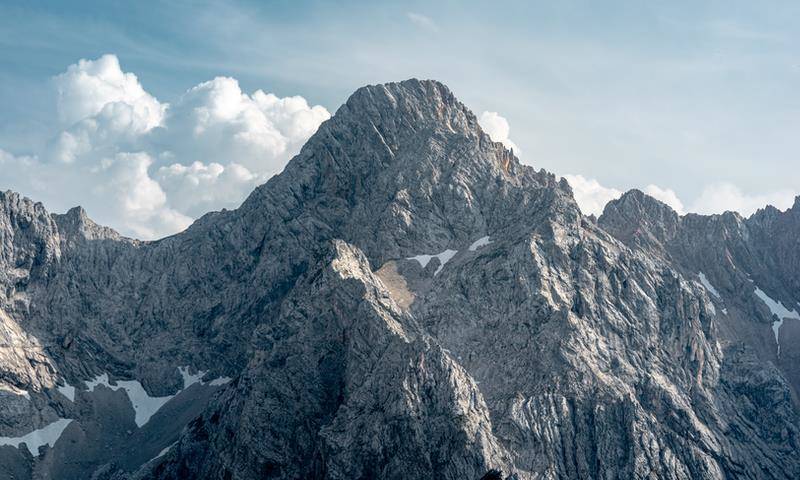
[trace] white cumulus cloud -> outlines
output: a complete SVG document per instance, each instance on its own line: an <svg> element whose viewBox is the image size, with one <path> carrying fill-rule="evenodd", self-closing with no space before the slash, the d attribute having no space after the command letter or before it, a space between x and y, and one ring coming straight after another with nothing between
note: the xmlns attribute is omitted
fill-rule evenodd
<svg viewBox="0 0 800 480"><path fill-rule="evenodd" d="M616 188L603 186L595 179L587 178L581 175L569 175L563 175L572 188L574 196L582 212L587 215L592 214L599 216L608 202L621 197L624 192ZM685 213L683 203L672 189L663 188L653 184L649 184L641 190L648 195L668 205L680 214Z"/></svg>
<svg viewBox="0 0 800 480"><path fill-rule="evenodd" d="M691 211L702 214L721 213L725 211L735 211L744 216L748 216L766 205L771 205L781 210L789 209L793 204L796 193L790 190L781 190L773 192L750 194L744 192L734 184L722 182L712 184L705 187L700 195L691 207Z"/></svg>
<svg viewBox="0 0 800 480"><path fill-rule="evenodd" d="M706 185L697 199L688 208L674 190L650 184L640 189L646 194L668 205L681 215L688 213L715 214L730 210L739 212L742 216L749 216L757 210L768 205L784 210L791 207L798 192L787 189L753 194L744 192L736 185L726 182L719 182ZM582 212L587 215L593 214L599 216L608 202L618 198L623 194L623 190L603 185L595 179L576 174L562 175L571 186L576 201ZM480 125L492 139L503 143L509 148L517 149L509 138L510 128L508 121L496 112L484 111L479 118Z"/></svg>
<svg viewBox="0 0 800 480"><path fill-rule="evenodd" d="M56 205L61 212L72 206L81 205L88 210L92 218L103 224L114 226L126 234L145 239L159 238L184 229L191 223L191 218L170 207L164 190L147 172L153 161L145 152L131 153L121 152L109 157L98 158L94 162L83 161L72 164L44 162L35 157L15 156L0 150L0 165L3 184L0 188L16 190L48 206Z"/></svg>
<svg viewBox="0 0 800 480"><path fill-rule="evenodd" d="M102 159L99 169L93 169L97 182L93 182L90 192L94 195L98 213L107 218L120 214L123 221L138 237L153 238L184 229L191 223L191 218L169 207L167 196L159 183L150 177L148 170L153 160L145 153L139 153L119 153L113 158Z"/></svg>
<svg viewBox="0 0 800 480"><path fill-rule="evenodd" d="M781 210L785 210L793 205L796 193L787 189L771 192L752 194L745 193L735 185L727 182L708 184L697 199L687 208L683 202L673 190L651 184L641 189L645 193L671 207L678 213L682 215L688 213L711 214L718 214L727 211L735 211L746 217L750 215L760 208L771 205ZM621 190L604 186L594 179L587 178L580 175L564 175L573 190L574 196L581 210L585 214L600 215L608 202L620 197L623 193Z"/></svg>
<svg viewBox="0 0 800 480"><path fill-rule="evenodd" d="M57 107L58 115L63 124L70 126L83 120L98 117L106 121L116 129L131 129L135 132L141 133L160 125L165 113L167 106L145 91L135 74L123 72L116 56L108 54L94 60L81 60L76 64L69 66L65 72L55 77L58 96Z"/></svg>
<svg viewBox="0 0 800 480"><path fill-rule="evenodd" d="M682 202L674 191L670 189L665 189L653 184L650 184L642 189L643 192L652 197L668 205L679 214L685 214L684 207Z"/></svg>
<svg viewBox="0 0 800 480"><path fill-rule="evenodd" d="M242 193L251 191L258 183L261 178L242 166L234 163L224 166L218 163L204 164L198 161L187 166L177 163L158 168L155 177L170 198L173 207L195 218L213 209L222 208L236 208L242 199Z"/></svg>
<svg viewBox="0 0 800 480"><path fill-rule="evenodd" d="M296 153L308 137L313 134L321 123L330 117L329 111L320 106L311 107L304 98L298 96L283 98L259 90L250 95L242 92L237 80L227 77L218 77L210 81L199 84L186 92L170 110L164 129L156 134L166 138L172 154L179 158L208 163L238 164L257 174L266 175L275 173L283 167L289 154Z"/></svg>
<svg viewBox="0 0 800 480"><path fill-rule="evenodd" d="M516 154L521 153L516 144L509 138L510 130L510 126L507 120L496 112L484 111L480 116L478 120L481 127L490 137L493 141L503 143L508 149L513 149Z"/></svg>
<svg viewBox="0 0 800 480"><path fill-rule="evenodd" d="M157 238L183 230L196 218L210 210L236 207L258 185L279 171L330 114L322 106L310 106L302 96L281 97L259 90L251 94L243 93L235 78L219 77L189 89L171 104L163 103L147 92L133 73L123 71L116 55L106 55L94 60L81 60L53 79L57 95L53 118L56 133L42 150L31 155L14 155L0 149L0 188L17 190L59 212L80 204L98 222L118 229L124 234L146 239Z"/></svg>
<svg viewBox="0 0 800 480"><path fill-rule="evenodd" d="M568 182L573 191L573 195L581 210L586 215L594 215L598 216L602 213L605 205L610 201L618 198L624 193L620 190L603 186L597 180L584 177L581 175L568 175L563 176Z"/></svg>

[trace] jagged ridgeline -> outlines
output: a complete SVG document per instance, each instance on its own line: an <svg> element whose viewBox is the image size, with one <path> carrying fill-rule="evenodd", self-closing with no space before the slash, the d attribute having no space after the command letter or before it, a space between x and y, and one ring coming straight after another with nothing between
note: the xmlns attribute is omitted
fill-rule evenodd
<svg viewBox="0 0 800 480"><path fill-rule="evenodd" d="M599 220L581 215L566 181L523 164L481 130L475 116L439 82L411 80L359 89L316 133L281 173L256 189L238 210L208 213L181 234L153 242L134 241L93 223L79 207L59 216L12 192L0 194L0 479L447 479L800 479L797 394L800 382L800 204L783 213L769 207L744 220L736 214L682 216L636 190L611 203Z"/></svg>

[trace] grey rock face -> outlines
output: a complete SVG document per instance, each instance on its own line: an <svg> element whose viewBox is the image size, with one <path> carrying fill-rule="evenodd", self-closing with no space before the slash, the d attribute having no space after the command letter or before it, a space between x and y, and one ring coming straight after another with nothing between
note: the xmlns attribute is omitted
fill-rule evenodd
<svg viewBox="0 0 800 480"><path fill-rule="evenodd" d="M772 329L775 319L755 288L792 309L798 297L798 206L786 213L767 209L746 220L734 214L683 217L638 191L610 204L597 223L581 215L565 181L524 165L480 130L475 116L437 81L411 81L361 88L314 135L282 173L254 191L239 209L207 214L183 233L155 242L138 242L92 223L80 208L58 216L13 193L0 194L0 318L8 343L25 346L0 351L0 437L18 437L61 418L74 419L55 443L35 455L13 446L0 446L0 477L128 479L377 478L496 479L495 468L516 479L583 478L795 478L799 476L797 391L800 321L781 324L779 356ZM147 398L173 396L143 426L136 422L135 383ZM205 372L204 381L187 387L176 367ZM110 385L87 389L83 383L106 373ZM62 392L67 383L77 388L73 401Z"/></svg>
<svg viewBox="0 0 800 480"><path fill-rule="evenodd" d="M796 267L800 259L800 201L784 213L770 206L745 219L732 212L709 216L691 214L680 217L667 206L637 191L630 191L618 200L610 203L599 220L600 225L628 245L640 247L669 261L690 278L698 278L700 272L712 290L706 289L724 320L717 322L727 341L749 343L763 359L778 363L778 337L770 328L776 319L762 298L756 292L756 288L789 311L798 309L800 294L800 271ZM785 353L790 356L795 344L787 336ZM791 335L792 327L787 327L786 335ZM791 377L791 368L784 372Z"/></svg>

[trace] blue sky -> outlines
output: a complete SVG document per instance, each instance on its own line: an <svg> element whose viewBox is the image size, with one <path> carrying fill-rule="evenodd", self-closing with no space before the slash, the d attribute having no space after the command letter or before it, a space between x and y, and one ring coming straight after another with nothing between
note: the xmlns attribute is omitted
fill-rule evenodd
<svg viewBox="0 0 800 480"><path fill-rule="evenodd" d="M45 144L64 127L51 123L56 96L53 78L81 59L96 59L105 54L115 54L124 72L133 72L145 90L161 102L175 104L187 89L218 76L235 77L245 94L261 89L281 97L297 95L332 112L360 85L417 77L443 80L474 112L496 111L510 123L510 134L523 161L559 174L571 174L598 181L600 199L611 190L654 185L679 197L685 211L718 211L723 201L747 214L761 201L789 207L793 193L800 193L800 170L796 168L800 146L800 48L800 2L581 2L315 2L2 2L0 17L0 149L16 156L40 156Z"/></svg>

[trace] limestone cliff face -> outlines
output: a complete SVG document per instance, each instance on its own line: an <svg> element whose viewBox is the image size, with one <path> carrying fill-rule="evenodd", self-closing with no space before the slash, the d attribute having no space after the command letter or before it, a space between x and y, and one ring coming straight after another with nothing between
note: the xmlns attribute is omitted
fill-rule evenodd
<svg viewBox="0 0 800 480"><path fill-rule="evenodd" d="M696 279L704 288L715 307L715 316L724 353L722 379L725 385L752 393L737 400L740 408L749 411L752 404L771 405L775 413L754 422L755 428L763 431L758 436L771 436L779 440L775 446L787 452L794 451L783 441L794 436L794 430L775 425L776 417L794 416L800 392L799 342L800 338L800 271L796 267L800 261L800 200L792 208L782 213L770 205L745 219L733 212L708 216L690 214L680 217L667 206L637 191L632 191L608 205L597 223L630 246L645 245L644 249L667 260L687 277ZM640 238L657 238L657 243L644 244ZM634 212L630 205L648 205Z"/></svg>
<svg viewBox="0 0 800 480"><path fill-rule="evenodd" d="M36 453L9 444L0 449L0 478L176 479L181 478L398 478L478 479L494 468L516 479L575 478L795 478L799 475L797 395L799 321L785 320L779 328L781 351L777 354L771 309L754 289L792 309L798 306L798 207L784 213L767 209L746 220L735 215L682 217L639 191L624 195L595 223L580 214L567 183L525 165L482 132L474 115L438 82L411 80L359 89L308 142L282 173L254 191L238 210L209 213L183 233L155 242L129 240L91 222L80 208L58 216L13 193L0 194L0 321L10 342L29 347L0 350L0 437L17 438L65 418L72 420L56 440Z"/></svg>

